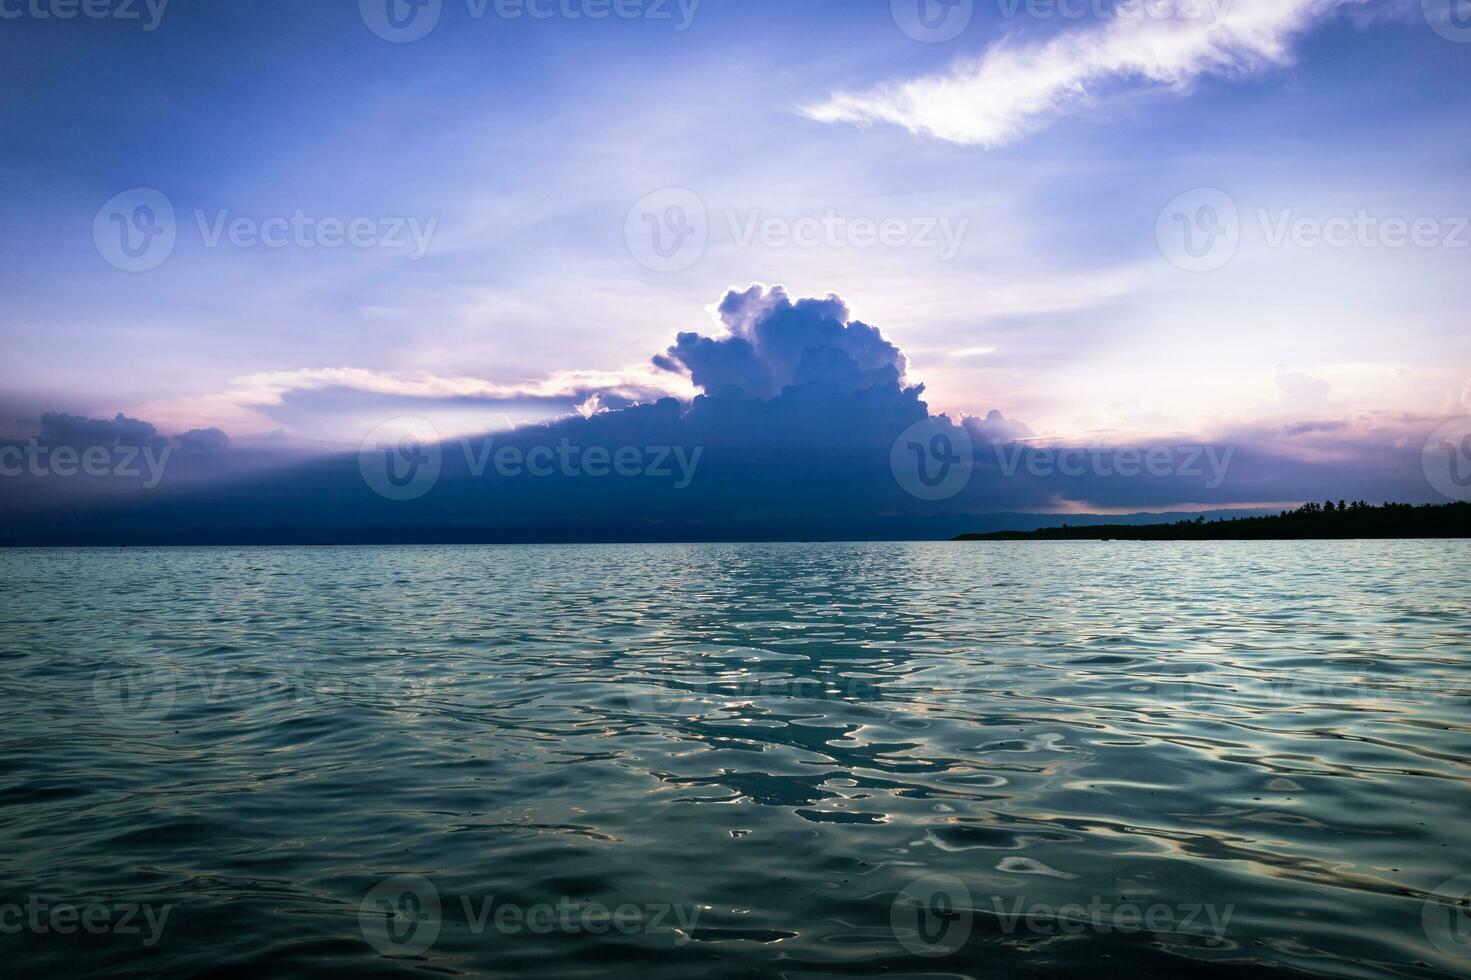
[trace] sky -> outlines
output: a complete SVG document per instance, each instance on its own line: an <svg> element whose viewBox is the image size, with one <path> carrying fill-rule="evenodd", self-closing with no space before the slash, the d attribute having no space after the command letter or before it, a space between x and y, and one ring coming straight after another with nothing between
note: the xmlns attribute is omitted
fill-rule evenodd
<svg viewBox="0 0 1471 980"><path fill-rule="evenodd" d="M145 420L166 436L220 429L233 447L355 448L384 419L413 415L449 438L716 394L672 350L681 334L734 337L719 305L756 284L794 299L832 297L902 354L896 391L922 386L922 404L957 425L996 415L1036 445L1116 445L1211 440L1301 463L1415 451L1445 421L1471 415L1471 249L1470 4L1456 0L425 0L334 2L93 0L85 14L62 0L0 0L0 332L7 367L0 388L0 436L31 436L46 413ZM1311 479L1289 489L1244 488L1223 504L1273 504L1317 493ZM1064 509L1128 508L1095 495Z"/></svg>

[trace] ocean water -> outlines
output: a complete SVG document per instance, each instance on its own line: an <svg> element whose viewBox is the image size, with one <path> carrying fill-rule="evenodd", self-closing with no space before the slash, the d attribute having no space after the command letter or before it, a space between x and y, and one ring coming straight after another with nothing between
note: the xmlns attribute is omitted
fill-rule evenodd
<svg viewBox="0 0 1471 980"><path fill-rule="evenodd" d="M1425 542L1053 543L0 551L0 945L9 975L730 976L1250 976L1471 976L1471 544Z"/></svg>

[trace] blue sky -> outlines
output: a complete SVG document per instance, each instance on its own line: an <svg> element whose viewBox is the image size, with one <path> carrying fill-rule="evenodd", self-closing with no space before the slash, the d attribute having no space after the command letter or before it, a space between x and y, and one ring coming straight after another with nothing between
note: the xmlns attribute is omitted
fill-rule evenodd
<svg viewBox="0 0 1471 980"><path fill-rule="evenodd" d="M0 214L5 220L0 307L7 366L3 407L13 428L49 410L146 418L167 432L219 426L239 444L266 436L355 446L368 427L408 405L447 432L483 431L563 415L598 392L604 405L696 393L688 376L650 364L683 331L719 334L713 307L730 288L781 283L793 297L835 295L903 352L932 412L982 416L995 408L1045 439L1127 441L1181 435L1277 440L1286 424L1337 420L1345 437L1471 413L1471 234L1456 221L1471 212L1471 128L1465 126L1471 47L1409 0L1200 0L1204 15L1132 18L1080 1L1084 16L1038 16L1048 5L977 0L955 38L923 43L901 30L903 0L628 2L636 18L474 17L464 0L445 0L437 25L421 40L395 44L372 33L357 3L169 2L153 30L141 20L36 17L51 0L5 0L0 25ZM138 273L115 268L93 234L104 204L139 187L160 191L175 211L176 244L162 265ZM1182 269L1160 241L1161 213L1178 194L1197 218L1201 187L1222 190L1238 211L1239 244L1219 268ZM209 240L209 227L240 218L255 226L299 213L310 219L367 220L381 239L397 227L420 229L425 246L312 247ZM668 272L640 264L638 202L691 191L706 217L709 241L694 261ZM1338 249L1293 236L1273 246L1272 229L1304 216L1317 226L1363 213L1375 221L1427 219L1425 246L1386 247L1378 231ZM869 244L865 231L888 222L892 244ZM827 223L810 245L788 241Z"/></svg>

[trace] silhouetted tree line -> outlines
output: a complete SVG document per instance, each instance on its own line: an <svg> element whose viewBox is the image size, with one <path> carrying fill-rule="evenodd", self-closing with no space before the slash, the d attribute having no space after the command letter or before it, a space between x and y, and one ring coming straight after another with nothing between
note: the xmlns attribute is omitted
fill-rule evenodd
<svg viewBox="0 0 1471 980"><path fill-rule="evenodd" d="M1205 540L1456 538L1471 537L1471 502L1440 505L1415 505L1392 503L1374 506L1364 501L1329 501L1306 504L1293 511L1284 511L1274 516L1246 517L1206 522L1204 517L1169 524L1069 526L1042 529L1032 532L1005 532L963 535L955 540Z"/></svg>

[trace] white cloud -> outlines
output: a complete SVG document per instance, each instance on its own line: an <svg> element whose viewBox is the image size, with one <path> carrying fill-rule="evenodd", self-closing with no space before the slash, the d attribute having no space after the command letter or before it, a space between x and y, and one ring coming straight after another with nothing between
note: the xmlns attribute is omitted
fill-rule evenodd
<svg viewBox="0 0 1471 980"><path fill-rule="evenodd" d="M1101 24L1070 30L1043 43L999 41L977 59L962 60L941 73L852 93L838 92L825 103L802 108L804 114L822 122L890 123L952 142L992 147L1009 143L1037 129L1110 83L1155 83L1183 90L1202 75L1237 75L1290 64L1295 37L1341 8L1360 5L1366 0L1207 0L1197 5L1182 5L1174 16L1115 16Z"/></svg>
<svg viewBox="0 0 1471 980"><path fill-rule="evenodd" d="M234 436L260 436L280 429L283 423L271 412L297 393L335 389L364 397L364 411L381 421L382 410L372 396L417 400L416 414L433 414L446 435L486 432L493 422L506 428L599 406L608 395L640 402L668 396L689 400L697 393L687 377L658 369L646 361L615 371L573 370L556 372L543 379L513 385L464 376L444 376L423 372L396 374L347 367L266 372L236 377L225 391L146 403L133 409L143 417L172 428L218 425ZM359 432L351 418L352 407L325 409L302 422L309 429L292 434L327 439L346 439ZM567 401L564 410L550 405L540 418L513 418L503 413L486 414L495 403L514 404L531 400ZM444 415L434 414L432 407L437 402L444 404ZM470 408L455 403L470 400ZM487 407L475 409L476 400Z"/></svg>
<svg viewBox="0 0 1471 980"><path fill-rule="evenodd" d="M1277 390L1277 401L1284 406L1302 409L1319 408L1327 403L1331 390L1330 384L1301 372L1288 372L1279 367L1273 379Z"/></svg>
<svg viewBox="0 0 1471 980"><path fill-rule="evenodd" d="M693 389L686 378L664 372L647 363L636 363L619 371L567 370L555 372L543 379L519 384L508 384L462 376L446 377L420 371L407 376L353 368L305 369L254 374L235 379L232 386L238 398L251 404L279 404L283 395L291 391L343 388L377 394L430 399L476 398L489 400L548 399L579 397L594 389L635 400L653 395L670 394L684 398L693 397Z"/></svg>

